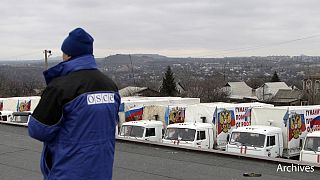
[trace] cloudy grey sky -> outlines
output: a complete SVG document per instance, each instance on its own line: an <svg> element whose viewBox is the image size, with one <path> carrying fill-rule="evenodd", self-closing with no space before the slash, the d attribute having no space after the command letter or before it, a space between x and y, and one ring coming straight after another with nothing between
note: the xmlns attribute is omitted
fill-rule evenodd
<svg viewBox="0 0 320 180"><path fill-rule="evenodd" d="M154 53L177 57L211 57L269 55L320 55L320 0L314 0L173 0L53 0L49 1L39 0L0 0L0 60L9 59L17 60L28 59L43 59L43 49L49 49L53 50L53 56L61 56L60 45L69 32L76 27L83 27L95 38L94 53L96 57L103 57L118 53Z"/></svg>

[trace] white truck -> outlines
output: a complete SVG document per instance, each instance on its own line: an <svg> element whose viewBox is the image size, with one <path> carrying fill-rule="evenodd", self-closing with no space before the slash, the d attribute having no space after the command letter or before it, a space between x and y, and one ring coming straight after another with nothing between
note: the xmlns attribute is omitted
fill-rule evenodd
<svg viewBox="0 0 320 180"><path fill-rule="evenodd" d="M13 117L12 121L10 122L16 123L20 123L27 124L28 122L29 115L33 114L32 113L32 111L26 111L22 112L14 112L12 113Z"/></svg>
<svg viewBox="0 0 320 180"><path fill-rule="evenodd" d="M132 121L123 123L120 133L118 137L134 139L145 140L150 141L161 142L163 131L163 124L161 121L151 120L141 120L139 121Z"/></svg>
<svg viewBox="0 0 320 180"><path fill-rule="evenodd" d="M175 124L171 124L167 126L166 132L164 137L162 140L163 143L170 144L174 144L184 146L203 148L208 149L212 149L214 145L214 128L212 124L208 123L177 123Z"/></svg>
<svg viewBox="0 0 320 180"><path fill-rule="evenodd" d="M213 125L214 129L213 134L214 138L212 142L215 149L220 149L224 150L227 144L227 138L228 134L230 134L232 130L238 127L247 126L251 125L251 109L254 107L273 107L273 105L261 103L240 103L236 104L228 103L204 103L197 105L187 106L186 111L186 122L198 122L209 123Z"/></svg>
<svg viewBox="0 0 320 180"><path fill-rule="evenodd" d="M268 126L257 126L253 125L253 126L240 127L232 131L231 138L226 148L226 152L231 152L243 154L248 154L260 156L278 157L282 157L283 153L283 139L282 132L281 128Z"/></svg>
<svg viewBox="0 0 320 180"><path fill-rule="evenodd" d="M299 156L303 142L307 134L312 130L310 127L310 119L320 112L320 106L296 106L292 107L280 107L266 108L268 107L260 108L252 108L251 121L252 126L250 126L239 128L233 130L227 146L225 151L232 152L273 157L282 157L289 158Z"/></svg>
<svg viewBox="0 0 320 180"><path fill-rule="evenodd" d="M306 138L304 142L303 147L300 153L300 161L315 163L320 163L320 131L314 131L314 132L307 134Z"/></svg>
<svg viewBox="0 0 320 180"><path fill-rule="evenodd" d="M0 121L11 122L13 119L13 112L11 111L0 111Z"/></svg>

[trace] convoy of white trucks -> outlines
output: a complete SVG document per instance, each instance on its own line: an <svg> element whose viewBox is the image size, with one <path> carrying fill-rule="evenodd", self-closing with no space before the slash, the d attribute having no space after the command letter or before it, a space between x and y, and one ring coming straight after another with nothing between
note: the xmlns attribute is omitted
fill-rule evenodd
<svg viewBox="0 0 320 180"><path fill-rule="evenodd" d="M311 162L318 162L320 157L320 153L318 148L308 149L307 142L310 144L309 136L313 138L314 146L318 146L316 137L320 138L320 133L317 133L317 127L311 127L310 123L316 116L320 115L320 106L306 106L284 107L262 106L261 104L256 106L246 106L244 104L232 105L225 103L219 103L217 104L207 104L203 106L210 107L213 111L206 109L207 114L213 113L211 117L205 113L199 114L199 110L197 116L193 115L194 123L189 116L184 123L167 124L165 134L157 134L157 141L167 144L171 144L179 146L185 146L208 149L225 149L218 146L218 140L228 142L225 146L227 152L254 155L258 156L292 158L300 155L300 160ZM124 128L121 129L120 137L123 136L126 126L130 124L141 124L145 128L149 126L148 123L152 124L155 121L141 121L141 123L135 122L128 122L123 124ZM146 131L141 130L139 137L144 140ZM223 127L225 131L225 137L218 136L218 133L223 133ZM234 114L240 110L243 114ZM195 105L191 105L193 110L195 110ZM187 106L186 111L188 112L189 110ZM149 137L145 140L151 140ZM212 117L212 121L208 120ZM313 133L309 132L316 131ZM138 138L134 135L137 140Z"/></svg>
<svg viewBox="0 0 320 180"><path fill-rule="evenodd" d="M117 137L142 140L197 148L226 150L228 152L260 156L290 158L300 156L300 161L315 163L320 163L320 105L310 106L292 106L274 107L273 105L261 103L240 103L236 104L228 103L201 103L197 98L189 98L185 99L181 98L138 98L130 99L128 98L123 101L119 115L120 119L116 133ZM23 97L21 98L15 98L1 99L0 122L7 123L27 125L28 117L39 101L40 97Z"/></svg>

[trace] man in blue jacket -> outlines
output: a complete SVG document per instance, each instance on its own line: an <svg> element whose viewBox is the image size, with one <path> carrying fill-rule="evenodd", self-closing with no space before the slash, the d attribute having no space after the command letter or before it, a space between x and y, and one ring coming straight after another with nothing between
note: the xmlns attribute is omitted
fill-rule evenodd
<svg viewBox="0 0 320 180"><path fill-rule="evenodd" d="M112 179L112 170L114 158L115 136L115 127L118 120L118 111L120 103L120 98L117 87L114 82L98 70L93 54L93 38L81 28L77 28L69 33L69 35L64 41L61 48L64 61L44 72L44 74L47 86L42 95L39 103L31 116L29 117L28 130L31 137L43 142L43 151L41 157L41 169L45 180L53 179L62 180L99 180Z"/></svg>

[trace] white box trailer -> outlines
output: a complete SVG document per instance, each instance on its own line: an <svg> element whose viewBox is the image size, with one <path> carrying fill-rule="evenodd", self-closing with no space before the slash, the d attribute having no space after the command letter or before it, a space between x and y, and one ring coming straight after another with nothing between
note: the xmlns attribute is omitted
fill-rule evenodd
<svg viewBox="0 0 320 180"><path fill-rule="evenodd" d="M254 147L254 150L250 151L247 151L248 154L252 154L264 156L277 157L284 157L288 158L296 156L299 156L300 152L304 139L308 133L312 131L310 127L310 119L315 118L316 114L320 113L320 106L292 106L288 107L275 107L271 108L263 107L264 108L258 107L252 109L251 118L251 125L261 125L264 127L254 127L250 126L246 128L243 128L232 131L231 139L227 146L227 151L232 152L236 152L240 153L244 146L249 148ZM264 135L265 139L260 139L260 141L263 141L264 147L256 147L251 141L252 137L260 135L258 134ZM243 137L241 141L237 143L236 137L240 133ZM274 130L274 126L275 127L281 130L281 134ZM271 132L268 134L258 132L266 132L266 131ZM268 143L271 139L272 143ZM258 150L261 152L257 154Z"/></svg>
<svg viewBox="0 0 320 180"><path fill-rule="evenodd" d="M4 111L3 107L3 103L5 99L6 98L0 98L0 111Z"/></svg>
<svg viewBox="0 0 320 180"><path fill-rule="evenodd" d="M142 119L152 119L156 120L161 121L165 124L165 115L167 106L163 105L145 105L143 108L143 112Z"/></svg>
<svg viewBox="0 0 320 180"><path fill-rule="evenodd" d="M185 111L185 122L197 122L208 123L212 123L213 117L217 107L224 107L228 105L230 105L230 103L218 102L214 102L216 103L203 103L192 105L188 105Z"/></svg>
<svg viewBox="0 0 320 180"><path fill-rule="evenodd" d="M192 104L196 104L200 103L200 99L198 98L191 98L169 97L145 97L139 98L135 97L131 98L127 97L123 98L121 103L119 115L119 124L121 127L122 123L127 122L126 117L126 113L128 118L128 114L133 114L129 111L131 111L135 109L142 108L142 112L140 116L135 120L148 119L153 119L158 118L165 123L165 115L167 108L169 108L181 106L186 106Z"/></svg>
<svg viewBox="0 0 320 180"><path fill-rule="evenodd" d="M136 98L128 97L121 99L121 103L119 111L119 127L121 127L123 123L127 122L128 120L128 114L132 114L132 116L136 116L130 112L134 112L135 110L140 108L141 113L140 111L139 115L137 114L137 117L132 117L136 120L142 120L143 118L143 110L145 106L151 106L162 105L164 106L168 104L169 103L168 99L160 98ZM154 117L152 118L148 117L151 119L154 119ZM127 119L126 121L126 117L127 115Z"/></svg>
<svg viewBox="0 0 320 180"><path fill-rule="evenodd" d="M0 105L2 101L2 110L5 111L21 112L28 111L34 111L39 102L41 97L39 96L32 96L28 97L18 97L2 98L0 101Z"/></svg>
<svg viewBox="0 0 320 180"><path fill-rule="evenodd" d="M145 119L155 119L159 121L162 121L165 127L170 124L177 123L181 123L185 122L185 111L188 106L187 104L175 104L173 105L147 105L143 107L143 113L142 118Z"/></svg>

